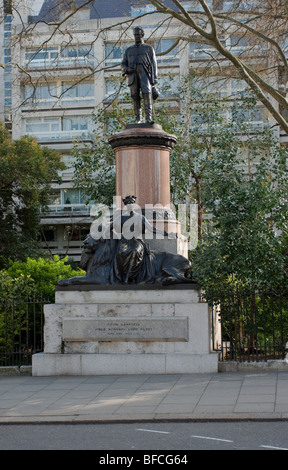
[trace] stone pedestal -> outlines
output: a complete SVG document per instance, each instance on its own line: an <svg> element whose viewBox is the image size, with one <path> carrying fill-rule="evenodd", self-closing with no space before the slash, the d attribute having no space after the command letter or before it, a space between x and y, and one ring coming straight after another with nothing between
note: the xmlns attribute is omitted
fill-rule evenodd
<svg viewBox="0 0 288 470"><path fill-rule="evenodd" d="M170 190L170 152L177 140L175 135L165 133L159 124L129 124L123 130L109 138L109 143L115 151L116 161L116 196L120 196L118 200L121 204L122 199L129 195L133 195L137 198L136 203L141 209L151 224L169 233L177 234L177 238L161 240L147 232L147 242L152 250L158 250L181 254L188 257L187 239L181 234L181 226L171 209ZM123 207L119 206L119 210Z"/></svg>
<svg viewBox="0 0 288 470"><path fill-rule="evenodd" d="M177 373L213 373L218 371L218 357L216 353L211 352L211 332L208 304L199 302L198 291L193 285L164 286L158 287L146 285L127 288L116 286L109 288L90 286L57 288L55 304L45 306L44 353L33 355L32 372L33 376L74 375L146 374Z"/></svg>

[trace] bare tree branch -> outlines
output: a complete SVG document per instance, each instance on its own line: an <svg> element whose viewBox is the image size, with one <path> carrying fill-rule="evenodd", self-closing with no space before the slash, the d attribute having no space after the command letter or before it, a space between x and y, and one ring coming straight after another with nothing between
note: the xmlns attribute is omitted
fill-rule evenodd
<svg viewBox="0 0 288 470"><path fill-rule="evenodd" d="M286 57L281 47L273 37L269 35L269 30L264 30L260 31L254 27L257 19L265 17L260 7L260 13L250 9L248 14L246 10L241 11L237 10L231 10L226 14L214 13L208 6L206 0L199 0L199 3L202 7L203 11L198 12L188 11L184 7L178 0L171 0L177 9L167 7L159 0L148 0L155 7L158 12L168 15L190 27L200 35L204 40L218 51L222 57L227 59L232 64L249 86L256 94L258 98L270 113L276 121L285 131L288 135L288 123L281 114L277 106L274 105L267 95L267 93L284 109L288 110L288 105L285 93L281 92L274 86L256 72L256 68L251 66L251 57L248 63L236 56L232 51L225 47L219 38L221 33L220 29L221 25L216 24L218 19L225 23L225 21L244 30L244 32L251 34L259 40L265 41L278 53L279 61L285 69L285 77L288 78L288 69ZM269 5L269 13L276 13L277 19L284 20L287 24L287 2L285 2L286 14L285 18L279 12L279 8L275 10ZM210 28L209 32L198 24L196 20L198 16L204 18L208 21ZM247 22L240 21L236 15L248 15ZM269 20L270 16L266 10L265 20ZM257 63L257 53L254 58L255 63ZM235 1L233 6L237 7L237 2Z"/></svg>

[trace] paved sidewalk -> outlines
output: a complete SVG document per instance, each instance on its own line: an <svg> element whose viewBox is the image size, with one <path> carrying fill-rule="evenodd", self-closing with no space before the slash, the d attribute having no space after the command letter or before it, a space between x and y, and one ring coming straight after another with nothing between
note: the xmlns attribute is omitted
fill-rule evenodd
<svg viewBox="0 0 288 470"><path fill-rule="evenodd" d="M113 376L81 376L42 377L22 376L0 377L0 423L68 423L149 421L172 420L251 420L288 419L288 372L278 371L265 372L247 372L208 374L192 374Z"/></svg>

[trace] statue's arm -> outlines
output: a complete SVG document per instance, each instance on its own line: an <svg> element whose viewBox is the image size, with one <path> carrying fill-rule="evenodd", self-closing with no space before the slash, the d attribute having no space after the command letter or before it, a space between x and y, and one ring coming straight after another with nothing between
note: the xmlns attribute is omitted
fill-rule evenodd
<svg viewBox="0 0 288 470"><path fill-rule="evenodd" d="M134 72L134 70L129 64L129 57L127 51L127 49L124 53L123 59L121 65L122 70L122 74L123 76Z"/></svg>

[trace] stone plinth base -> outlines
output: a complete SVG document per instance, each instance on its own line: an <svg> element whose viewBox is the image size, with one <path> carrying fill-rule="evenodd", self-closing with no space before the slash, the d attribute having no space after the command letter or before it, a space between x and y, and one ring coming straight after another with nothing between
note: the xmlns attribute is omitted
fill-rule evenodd
<svg viewBox="0 0 288 470"><path fill-rule="evenodd" d="M151 374L201 373L214 373L218 371L218 356L215 354L190 355L178 354L125 354L67 354L69 355L39 353L33 356L33 361L32 372L33 376L55 376L60 375L79 376L84 375L88 376L99 375L128 375Z"/></svg>
<svg viewBox="0 0 288 470"><path fill-rule="evenodd" d="M182 285L175 286L137 286L133 289L121 286L104 288L99 286L82 286L75 290L75 286L58 288L56 292L56 304L45 306L44 353L33 355L32 366L33 376L74 375L148 374L175 373L213 373L218 371L218 355L210 352L211 340L211 332L208 305L199 301L198 291L195 285Z"/></svg>

